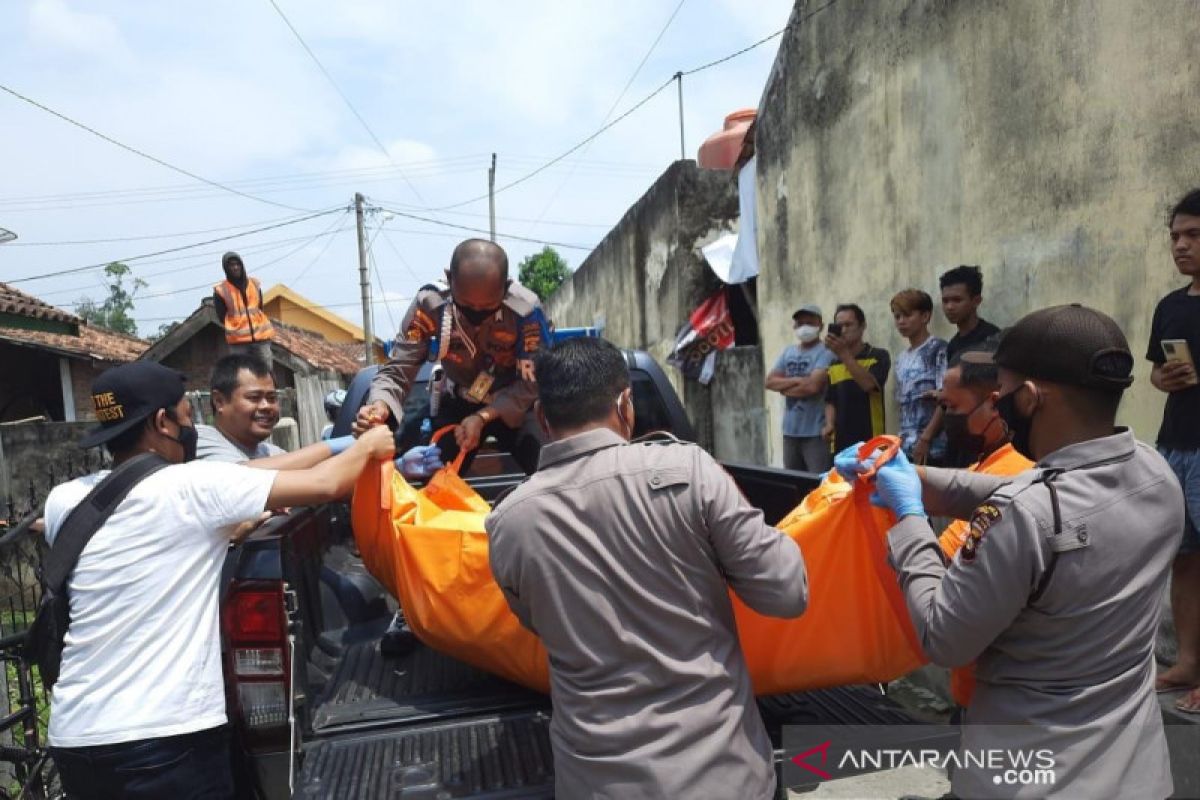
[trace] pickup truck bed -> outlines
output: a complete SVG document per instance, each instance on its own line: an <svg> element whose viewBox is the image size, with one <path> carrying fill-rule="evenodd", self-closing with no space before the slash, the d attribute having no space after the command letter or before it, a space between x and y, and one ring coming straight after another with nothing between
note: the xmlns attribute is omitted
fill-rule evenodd
<svg viewBox="0 0 1200 800"><path fill-rule="evenodd" d="M552 710L549 699L420 645L402 658L381 654L379 643L397 605L357 558L347 507L340 504L296 511L290 518L255 535L233 553L227 566L226 629L238 629L237 608L255 608L264 591L276 591L288 634L285 705L292 713L279 717L278 705L257 706L249 716L236 706L252 677L230 685L231 702L248 763L246 796L289 797L289 783L299 798L412 798L438 800L552 797L553 763L547 728ZM914 720L873 686L838 688L758 699L762 716L778 749L784 724L913 724ZM639 424L668 429L687 440L692 432L683 409L659 367L644 353L628 354ZM725 465L749 501L775 523L815 485L817 476L747 465ZM505 469L506 459L481 457L472 484L489 501L525 477ZM353 410L371 375L365 371L352 384L346 407ZM246 718L268 720L275 728L254 730ZM229 602L240 592L250 592L246 603ZM246 699L266 696L252 685Z"/></svg>

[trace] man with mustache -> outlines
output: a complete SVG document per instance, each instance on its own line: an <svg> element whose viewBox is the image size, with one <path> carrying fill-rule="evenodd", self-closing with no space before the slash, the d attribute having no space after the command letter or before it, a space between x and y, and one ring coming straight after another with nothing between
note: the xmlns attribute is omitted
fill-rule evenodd
<svg viewBox="0 0 1200 800"><path fill-rule="evenodd" d="M434 429L456 424L454 439L442 439L445 460L453 460L461 447L471 452L490 434L530 473L536 471L541 435L528 415L536 396L532 359L548 342L548 325L536 294L509 279L507 254L500 246L486 240L470 239L455 247L446 276L450 288L422 287L407 312L389 362L380 368L372 383L367 403L359 411L353 427L356 436L374 425L401 426L401 448L415 444L422 419L431 418ZM444 379L431 382L429 403L405 408L423 361L436 361L444 370ZM469 454L462 470L470 468Z"/></svg>

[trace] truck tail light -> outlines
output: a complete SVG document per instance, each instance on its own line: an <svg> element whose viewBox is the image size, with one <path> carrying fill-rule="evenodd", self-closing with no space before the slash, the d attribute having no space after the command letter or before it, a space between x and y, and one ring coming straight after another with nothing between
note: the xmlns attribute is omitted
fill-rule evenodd
<svg viewBox="0 0 1200 800"><path fill-rule="evenodd" d="M275 751L287 748L289 740L290 684L290 659L283 585L281 581L234 581L228 591L222 611L223 644L227 690L233 720L243 730L246 746L252 751Z"/></svg>

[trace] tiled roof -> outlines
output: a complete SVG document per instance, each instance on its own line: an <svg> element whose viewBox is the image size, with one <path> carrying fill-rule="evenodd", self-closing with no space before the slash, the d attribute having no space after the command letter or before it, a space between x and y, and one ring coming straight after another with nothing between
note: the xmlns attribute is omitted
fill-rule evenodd
<svg viewBox="0 0 1200 800"><path fill-rule="evenodd" d="M78 336L23 329L0 327L0 340L53 351L70 357L87 358L106 362L121 363L135 360L150 346L150 342L81 323Z"/></svg>
<svg viewBox="0 0 1200 800"><path fill-rule="evenodd" d="M344 376L353 376L362 366L341 346L331 343L319 335L275 321L273 325L276 331L275 344L287 350L297 357L321 369L331 369ZM358 349L362 350L362 345L355 345Z"/></svg>
<svg viewBox="0 0 1200 800"><path fill-rule="evenodd" d="M80 319L17 289L8 284L0 283L0 312L70 324L80 324Z"/></svg>

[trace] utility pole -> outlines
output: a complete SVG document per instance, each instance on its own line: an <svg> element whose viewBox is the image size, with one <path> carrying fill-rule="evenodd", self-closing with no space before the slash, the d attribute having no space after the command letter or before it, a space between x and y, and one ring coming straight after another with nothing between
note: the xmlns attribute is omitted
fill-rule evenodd
<svg viewBox="0 0 1200 800"><path fill-rule="evenodd" d="M684 110L683 105L682 82L683 73L681 71L676 73L674 77L677 83L679 112L680 142L680 146L681 160L686 159L686 153L684 131Z"/></svg>
<svg viewBox="0 0 1200 800"><path fill-rule="evenodd" d="M495 200L494 196L495 192L496 154L492 152L491 159L491 164L488 175L489 210L490 230L490 238L493 243L496 239L495 210Z"/></svg>
<svg viewBox="0 0 1200 800"><path fill-rule="evenodd" d="M365 365L370 366L374 361L370 287L367 259L364 225L364 196L360 193L356 193L355 197L360 283L362 301L365 354Z"/></svg>

